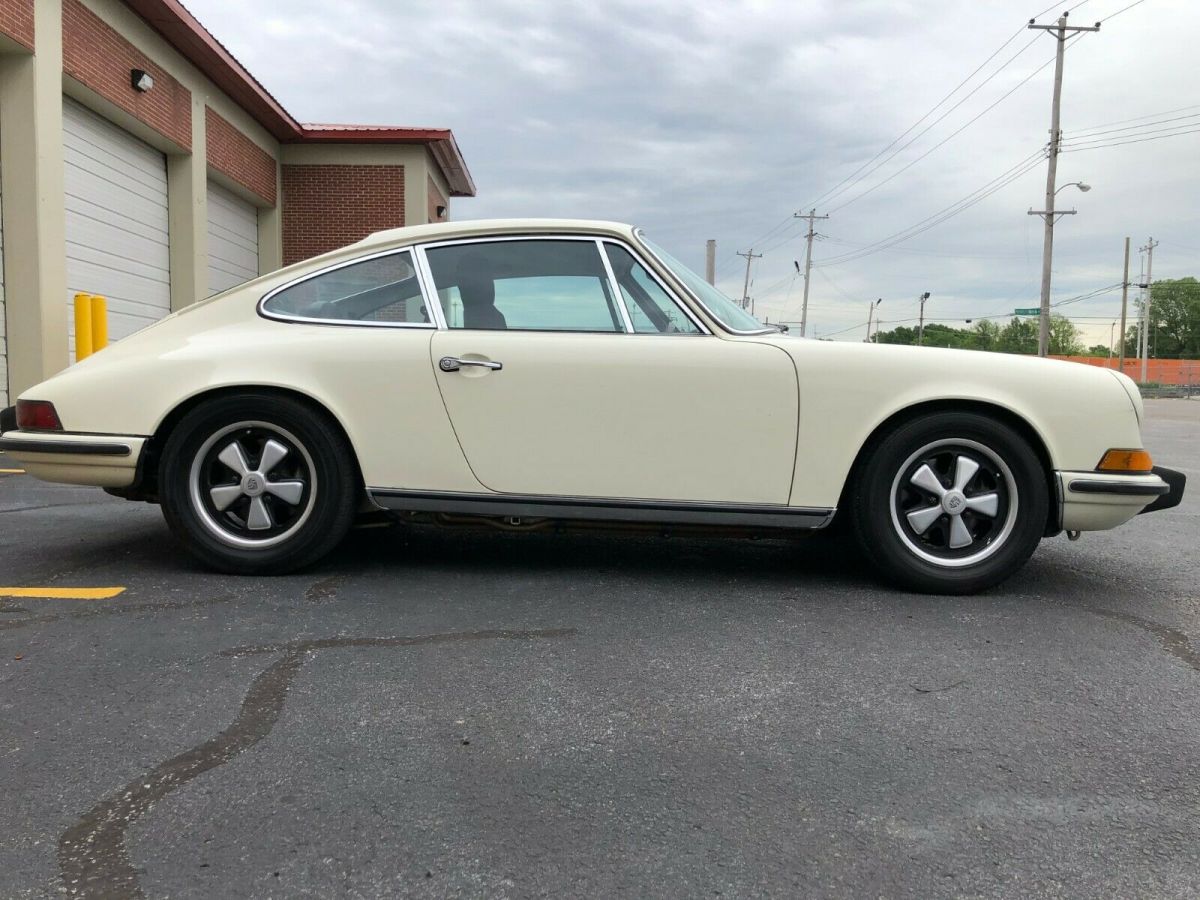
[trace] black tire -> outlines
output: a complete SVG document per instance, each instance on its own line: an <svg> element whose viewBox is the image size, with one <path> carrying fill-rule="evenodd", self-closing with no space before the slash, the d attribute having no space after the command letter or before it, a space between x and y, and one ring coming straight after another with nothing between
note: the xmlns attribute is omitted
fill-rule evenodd
<svg viewBox="0 0 1200 900"><path fill-rule="evenodd" d="M904 588L934 594L972 594L997 585L1017 571L1028 560L1045 531L1049 507L1049 490L1042 464L1026 440L1009 426L979 413L945 412L926 415L899 426L872 446L850 492L849 509L856 538L864 554L887 579Z"/></svg>
<svg viewBox="0 0 1200 900"><path fill-rule="evenodd" d="M322 412L296 400L275 395L250 392L209 400L186 415L172 431L162 455L158 474L163 513L173 532L192 554L216 570L240 574L283 574L309 565L328 553L343 537L351 525L361 491L354 456L339 428Z"/></svg>

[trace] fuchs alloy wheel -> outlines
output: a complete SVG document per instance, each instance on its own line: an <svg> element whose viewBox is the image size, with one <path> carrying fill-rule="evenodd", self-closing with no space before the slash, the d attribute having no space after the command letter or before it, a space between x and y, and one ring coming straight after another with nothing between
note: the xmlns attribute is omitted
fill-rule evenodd
<svg viewBox="0 0 1200 900"><path fill-rule="evenodd" d="M906 588L935 593L968 594L996 585L1021 567L1036 547L1045 529L1049 502L1047 480L1037 457L1024 438L1006 425L976 413L935 413L912 421L889 433L871 451L850 495L854 527L863 550L885 575Z"/></svg>
<svg viewBox="0 0 1200 900"><path fill-rule="evenodd" d="M322 413L290 398L248 394L214 399L188 414L173 431L163 453L159 476L165 517L174 531L198 558L219 570L242 573L282 573L307 565L329 551L349 528L360 491L351 452L337 428Z"/></svg>

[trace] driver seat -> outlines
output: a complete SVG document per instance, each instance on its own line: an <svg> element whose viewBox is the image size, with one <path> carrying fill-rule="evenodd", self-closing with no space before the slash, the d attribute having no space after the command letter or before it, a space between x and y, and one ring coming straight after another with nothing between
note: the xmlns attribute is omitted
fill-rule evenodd
<svg viewBox="0 0 1200 900"><path fill-rule="evenodd" d="M495 288L494 281L486 270L486 261L478 256L469 256L463 260L458 269L457 284L463 307L463 323L465 329L494 330L506 330L507 326L505 317L495 306Z"/></svg>

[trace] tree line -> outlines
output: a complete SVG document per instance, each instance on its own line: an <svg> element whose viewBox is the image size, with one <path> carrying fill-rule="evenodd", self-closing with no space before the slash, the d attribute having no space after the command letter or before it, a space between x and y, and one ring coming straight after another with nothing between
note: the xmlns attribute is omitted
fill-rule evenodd
<svg viewBox="0 0 1200 900"><path fill-rule="evenodd" d="M1200 282L1192 277L1154 282L1151 289L1150 318L1150 357L1200 359ZM939 323L925 324L922 345L1021 354L1037 353L1039 323L1035 317L1013 317L1005 325L985 318L964 327L955 327ZM1106 345L1084 346L1079 329L1064 315L1051 314L1049 352L1053 355L1079 356L1083 355L1108 356L1110 347ZM917 345L919 329L908 326L900 326L889 331L880 331L876 337L877 343ZM1125 334L1125 356L1137 356L1137 320L1141 311L1136 299L1131 305L1127 322L1132 321ZM1120 352L1118 347L1112 347L1114 353Z"/></svg>

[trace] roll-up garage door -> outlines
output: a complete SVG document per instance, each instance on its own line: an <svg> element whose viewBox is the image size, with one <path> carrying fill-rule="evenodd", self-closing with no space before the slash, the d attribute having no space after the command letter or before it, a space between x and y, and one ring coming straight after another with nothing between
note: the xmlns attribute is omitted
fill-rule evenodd
<svg viewBox="0 0 1200 900"><path fill-rule="evenodd" d="M168 219L166 159L165 155L72 100L63 98L68 303L76 292L104 295L108 300L110 340L118 340L158 320L170 311ZM69 313L70 349L74 360L74 319Z"/></svg>
<svg viewBox="0 0 1200 900"><path fill-rule="evenodd" d="M256 277L259 273L257 208L217 183L209 181L207 191L208 227L208 285L210 293L217 293Z"/></svg>

